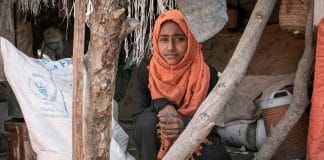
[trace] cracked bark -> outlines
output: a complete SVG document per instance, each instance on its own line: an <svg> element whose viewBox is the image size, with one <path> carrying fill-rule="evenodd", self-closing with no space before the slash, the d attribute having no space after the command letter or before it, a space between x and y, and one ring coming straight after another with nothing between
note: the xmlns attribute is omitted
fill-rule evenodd
<svg viewBox="0 0 324 160"><path fill-rule="evenodd" d="M93 13L90 14L88 23L91 36L89 44L89 48L85 57L84 63L87 77L86 80L86 87L84 103L84 122L84 159L89 159L104 160L109 159L109 154L111 135L112 101L115 91L115 81L117 70L118 59L121 47L121 42L125 37L129 33L135 29L138 23L130 23L135 21L127 18L126 20L125 11L127 4L126 0L92 0L93 8Z"/></svg>

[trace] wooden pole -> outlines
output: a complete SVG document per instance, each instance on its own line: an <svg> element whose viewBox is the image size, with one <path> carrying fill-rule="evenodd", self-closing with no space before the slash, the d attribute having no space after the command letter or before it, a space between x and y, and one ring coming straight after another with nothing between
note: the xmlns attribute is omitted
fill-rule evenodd
<svg viewBox="0 0 324 160"><path fill-rule="evenodd" d="M72 157L73 160L83 160L83 107L82 102L83 104L82 97L83 97L82 90L83 86L82 85L83 77L82 79L83 65L84 48L85 26L85 0L75 0L75 5L74 12L75 10L74 24L74 28L73 51L73 56L72 60L73 62L73 81L72 88L73 92L72 101L72 147L73 150Z"/></svg>
<svg viewBox="0 0 324 160"><path fill-rule="evenodd" d="M243 78L245 74L251 59L256 49L257 45L265 27L266 23L268 20L274 7L276 0L258 0L252 13L250 19L240 40L228 65L225 69L217 84L208 96L203 102L186 128L169 150L163 159L164 160L184 160L189 158L202 141L207 136L214 125L217 118L219 116L223 113L226 102L232 97L237 87Z"/></svg>
<svg viewBox="0 0 324 160"><path fill-rule="evenodd" d="M282 143L285 139L291 129L296 123L300 118L304 112L306 108L308 103L309 103L307 93L308 93L307 88L307 84L310 74L311 68L313 64L314 60L314 47L313 34L312 9L308 14L306 26L305 41L305 46L304 53L302 57L299 62L296 74L294 85L294 89L293 93L294 93L293 101L285 115L276 126L274 129L274 133L267 138L265 143L261 147L254 160L270 160L276 152ZM309 8L313 8L312 6Z"/></svg>

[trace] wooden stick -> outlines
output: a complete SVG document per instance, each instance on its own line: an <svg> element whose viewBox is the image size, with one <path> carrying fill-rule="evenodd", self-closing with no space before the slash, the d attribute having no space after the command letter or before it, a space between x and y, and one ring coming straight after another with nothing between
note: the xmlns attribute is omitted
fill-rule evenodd
<svg viewBox="0 0 324 160"><path fill-rule="evenodd" d="M83 65L84 48L85 26L85 0L75 0L75 5L74 12L75 10L74 24L74 28L73 51L73 83L72 88L73 92L72 105L72 147L73 151L72 155L72 159L77 160L82 160L83 158L83 107L82 102L83 104L82 97L83 97L82 90L83 86L82 85L83 77L82 79Z"/></svg>
<svg viewBox="0 0 324 160"><path fill-rule="evenodd" d="M197 147L208 134L214 125L217 118L219 116L223 113L226 103L233 95L237 87L243 78L245 74L251 59L255 51L266 24L274 7L276 0L258 0L252 13L251 17L241 38L228 65L221 76L219 81L213 90L203 102L186 128L173 145L163 159L166 160L183 160L188 159Z"/></svg>
<svg viewBox="0 0 324 160"><path fill-rule="evenodd" d="M313 32L312 28L313 24L312 19L313 17L312 10L308 14L306 26L305 41L305 46L304 53L302 57L299 62L296 74L294 85L294 89L293 93L294 93L293 101L285 115L281 120L276 126L274 130L274 133L267 138L265 143L261 147L254 160L270 160L276 152L280 146L282 142L286 139L286 137L291 129L296 123L300 118L304 112L306 108L308 103L309 103L307 93L307 84L310 74L311 68L313 64L314 60L314 49Z"/></svg>

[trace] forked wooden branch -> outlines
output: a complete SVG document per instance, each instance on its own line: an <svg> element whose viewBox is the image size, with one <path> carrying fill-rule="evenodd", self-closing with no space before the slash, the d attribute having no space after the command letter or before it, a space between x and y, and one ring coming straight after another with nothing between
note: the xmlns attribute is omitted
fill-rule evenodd
<svg viewBox="0 0 324 160"><path fill-rule="evenodd" d="M126 35L136 28L139 22L129 19L128 21L125 14L126 0L92 0L93 12L89 15L88 24L91 36L88 49L87 54L84 58L84 64L86 72L86 84L84 100L84 138L83 136L84 144L84 159L88 160L93 159L108 160L110 156L110 147L111 135L112 103L115 91L115 85L118 61L120 51L122 42Z"/></svg>
<svg viewBox="0 0 324 160"><path fill-rule="evenodd" d="M293 93L294 93L293 101L285 115L277 125L274 130L273 134L268 137L265 142L261 147L259 151L254 159L257 160L270 160L276 152L284 140L291 129L296 123L300 118L304 112L306 108L308 103L307 88L307 82L310 75L310 71L314 61L314 51L313 32L312 28L313 24L312 20L313 18L312 11L310 11L307 18L305 38L305 46L304 53L302 57L299 62L296 74L294 85L294 89Z"/></svg>
<svg viewBox="0 0 324 160"><path fill-rule="evenodd" d="M272 11L274 7L276 0L258 0L252 13L251 17L241 38L228 65L225 69L219 81L212 91L200 106L193 118L186 128L173 145L163 159L164 160L184 160L189 158L196 148L209 133L212 128L215 124L216 118L222 114L226 103L233 95L238 85L244 77L250 61L256 49L257 45Z"/></svg>

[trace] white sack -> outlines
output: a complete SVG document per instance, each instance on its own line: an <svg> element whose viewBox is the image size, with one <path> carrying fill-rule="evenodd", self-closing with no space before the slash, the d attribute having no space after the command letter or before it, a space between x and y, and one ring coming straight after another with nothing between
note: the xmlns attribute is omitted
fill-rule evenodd
<svg viewBox="0 0 324 160"><path fill-rule="evenodd" d="M4 64L4 69L5 75L16 96L22 110L28 130L33 150L37 153L37 160L72 160L72 68L71 59L64 59L57 61L30 58L16 48L6 39L0 37L1 51ZM111 160L133 160L134 158L126 152L128 136L113 117L112 126L113 134L110 148ZM117 109L117 106L112 107Z"/></svg>

